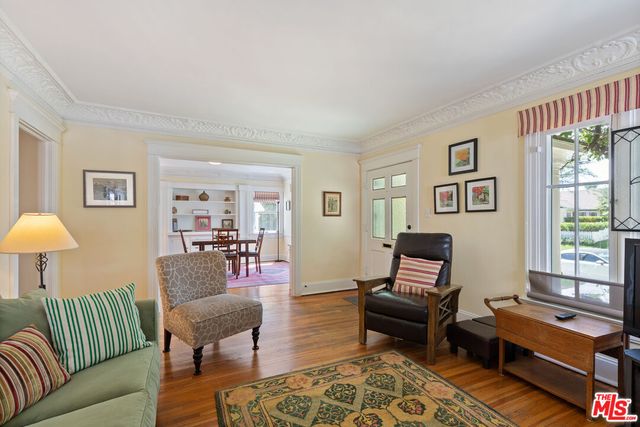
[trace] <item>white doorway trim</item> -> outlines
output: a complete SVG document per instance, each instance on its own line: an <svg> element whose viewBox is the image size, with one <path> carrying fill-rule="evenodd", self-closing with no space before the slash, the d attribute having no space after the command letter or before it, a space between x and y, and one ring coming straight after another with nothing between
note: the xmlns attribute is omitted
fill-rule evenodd
<svg viewBox="0 0 640 427"><path fill-rule="evenodd" d="M43 191L41 202L42 210L57 213L59 207L60 185L60 165L62 134L65 129L61 118L41 107L36 103L16 90L9 88L10 106L10 156L9 209L11 226L17 221L19 214L19 134L21 129L30 133L43 141L44 147L43 164L35 166L39 168L40 187ZM58 296L60 275L59 260L55 253L50 253L48 267L45 273L45 281L49 295ZM0 289L0 293L16 299L19 295L19 266L18 255L10 255L8 274L8 289Z"/></svg>
<svg viewBox="0 0 640 427"><path fill-rule="evenodd" d="M420 230L420 167L421 143L411 148L381 155L359 161L360 167L361 197L361 255L360 274L364 276L366 271L366 260L367 238L368 228L371 224L367 214L368 210L366 208L368 201L368 183L366 178L368 173L373 170L391 166L412 161L416 161L416 172L415 177L416 181L414 186L415 190L414 196L416 201L415 206L416 211L415 216L416 219L415 228L416 233Z"/></svg>
<svg viewBox="0 0 640 427"><path fill-rule="evenodd" d="M302 156L295 154L285 154L251 150L221 147L203 144L194 144L170 141L146 140L148 167L147 171L148 193L148 298L157 298L158 285L155 267L155 260L160 252L162 235L159 227L161 223L159 208L161 204L160 158L203 161L216 161L227 163L292 168L292 239L291 280L290 291L292 295L302 295L302 288L300 267L301 251L302 187Z"/></svg>

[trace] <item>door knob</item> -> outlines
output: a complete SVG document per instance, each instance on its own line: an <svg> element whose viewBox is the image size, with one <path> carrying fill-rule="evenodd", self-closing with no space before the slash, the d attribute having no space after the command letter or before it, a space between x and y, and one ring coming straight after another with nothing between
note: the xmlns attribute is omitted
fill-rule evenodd
<svg viewBox="0 0 640 427"><path fill-rule="evenodd" d="M409 223L409 225L407 225L407 229L410 230L412 229L412 227Z"/></svg>

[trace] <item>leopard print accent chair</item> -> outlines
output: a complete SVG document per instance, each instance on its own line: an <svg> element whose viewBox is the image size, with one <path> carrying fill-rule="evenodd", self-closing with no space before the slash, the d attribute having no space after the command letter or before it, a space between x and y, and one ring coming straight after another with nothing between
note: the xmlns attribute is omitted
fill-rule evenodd
<svg viewBox="0 0 640 427"><path fill-rule="evenodd" d="M169 353L171 336L175 335L194 349L195 374L199 375L203 346L247 330L251 328L254 344L254 350L258 349L257 344L262 317L262 304L258 301L232 294L227 293L226 259L223 253L218 251L204 251L158 257L156 261L156 268L158 276L163 310L163 319L165 332L164 351Z"/></svg>

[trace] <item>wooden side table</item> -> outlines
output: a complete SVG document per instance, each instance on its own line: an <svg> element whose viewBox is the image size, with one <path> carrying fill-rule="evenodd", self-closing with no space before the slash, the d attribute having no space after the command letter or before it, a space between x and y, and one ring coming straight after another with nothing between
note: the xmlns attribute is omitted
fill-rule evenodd
<svg viewBox="0 0 640 427"><path fill-rule="evenodd" d="M499 341L499 373L507 372L525 380L573 404L585 409L587 418L589 419L596 386L594 377L596 353L604 353L618 358L618 389L623 390L623 331L620 325L601 320L579 315L574 319L559 321L555 317L561 310L530 304L520 304L516 297L517 305L495 308L490 305L490 300L484 300L496 316L496 330ZM580 374L555 364L536 357L524 357L505 364L505 341L509 341L532 351L549 357L570 366L586 372L586 377ZM599 383L596 385L604 391L615 391L611 388Z"/></svg>

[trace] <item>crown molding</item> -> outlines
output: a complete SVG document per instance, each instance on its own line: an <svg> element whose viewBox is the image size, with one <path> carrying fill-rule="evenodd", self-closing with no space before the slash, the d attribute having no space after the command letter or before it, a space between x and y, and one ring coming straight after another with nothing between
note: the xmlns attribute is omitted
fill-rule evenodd
<svg viewBox="0 0 640 427"><path fill-rule="evenodd" d="M601 42L552 62L546 65L467 97L406 121L366 138L362 142L364 153L403 143L410 139L429 134L441 129L448 128L467 121L526 103L563 90L567 90L596 79L635 68L640 64L640 27L636 28L605 42Z"/></svg>
<svg viewBox="0 0 640 427"><path fill-rule="evenodd" d="M362 150L360 144L354 141L286 131L225 124L207 120L173 116L88 103L78 101L12 24L4 13L0 10L0 66L12 84L28 90L42 107L54 112L64 120L108 127L131 129L148 132L236 142L266 144L298 149L305 149L353 153L358 153Z"/></svg>
<svg viewBox="0 0 640 427"><path fill-rule="evenodd" d="M477 93L398 124L360 140L341 139L288 131L218 123L213 121L167 115L88 103L77 100L13 25L4 13L0 10L0 70L19 91L26 94L44 110L53 113L66 121L160 134L283 147L358 154L400 144L414 138L500 111L607 76L637 67L640 62L640 26L605 42L601 42Z"/></svg>

